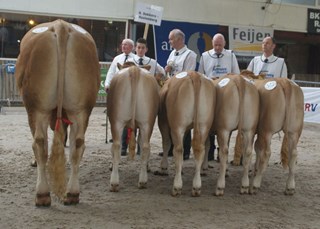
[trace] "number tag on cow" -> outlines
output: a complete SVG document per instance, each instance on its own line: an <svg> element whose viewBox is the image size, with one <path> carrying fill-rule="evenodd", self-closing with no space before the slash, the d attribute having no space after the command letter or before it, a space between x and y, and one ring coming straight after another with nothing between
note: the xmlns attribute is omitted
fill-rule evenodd
<svg viewBox="0 0 320 229"><path fill-rule="evenodd" d="M36 28L31 31L34 33L38 33L36 34L41 33L42 33L48 30L48 27L38 27L40 28Z"/></svg>
<svg viewBox="0 0 320 229"><path fill-rule="evenodd" d="M265 87L266 90L272 90L277 86L277 82L275 81L270 81L266 83L264 87Z"/></svg>
<svg viewBox="0 0 320 229"><path fill-rule="evenodd" d="M81 27L77 25L73 24L72 23L72 27L79 32L83 34L86 34L88 32L85 30Z"/></svg>
<svg viewBox="0 0 320 229"><path fill-rule="evenodd" d="M187 76L188 75L187 72L183 72L179 73L174 77L179 78L183 78Z"/></svg>
<svg viewBox="0 0 320 229"><path fill-rule="evenodd" d="M220 88L221 88L227 85L230 81L230 79L229 78L225 78L221 80L218 84Z"/></svg>

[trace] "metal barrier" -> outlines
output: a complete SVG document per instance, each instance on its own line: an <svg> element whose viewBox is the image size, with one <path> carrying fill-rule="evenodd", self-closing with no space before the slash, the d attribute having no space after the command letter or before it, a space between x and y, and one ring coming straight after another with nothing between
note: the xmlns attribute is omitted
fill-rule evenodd
<svg viewBox="0 0 320 229"><path fill-rule="evenodd" d="M16 105L17 106L22 105L22 99L17 88L14 75L16 59L4 58L0 58L0 110L2 106L12 106ZM304 87L319 87L320 83L320 74L294 74L294 80L299 86ZM107 71L111 63L109 62L100 62L101 75L101 79L100 90L99 90L96 102L96 106L106 106L106 94L104 90L104 83Z"/></svg>
<svg viewBox="0 0 320 229"><path fill-rule="evenodd" d="M19 91L16 85L15 77L14 76L16 59L0 58L0 110L2 106L22 106L22 99L20 95ZM108 62L100 62L101 76L101 80L100 87L97 98L96 102L96 106L106 106L106 94L104 90L104 83L105 79L110 63Z"/></svg>

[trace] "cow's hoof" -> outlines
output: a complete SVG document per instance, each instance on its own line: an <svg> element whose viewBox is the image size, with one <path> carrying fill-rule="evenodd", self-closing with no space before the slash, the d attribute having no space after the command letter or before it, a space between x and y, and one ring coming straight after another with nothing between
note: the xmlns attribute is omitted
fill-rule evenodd
<svg viewBox="0 0 320 229"><path fill-rule="evenodd" d="M284 193L286 195L292 195L290 196L294 195L295 191L295 189L286 189Z"/></svg>
<svg viewBox="0 0 320 229"><path fill-rule="evenodd" d="M172 195L174 197L176 197L181 196L182 192L182 189L180 188L173 188L171 196Z"/></svg>
<svg viewBox="0 0 320 229"><path fill-rule="evenodd" d="M38 207L47 207L51 206L51 199L49 191L48 193L42 193L36 194L35 205Z"/></svg>
<svg viewBox="0 0 320 229"><path fill-rule="evenodd" d="M246 187L242 186L240 190L240 194L249 194L249 188L247 185Z"/></svg>
<svg viewBox="0 0 320 229"><path fill-rule="evenodd" d="M206 177L208 175L207 172L208 171L201 171L200 175L204 177Z"/></svg>
<svg viewBox="0 0 320 229"><path fill-rule="evenodd" d="M201 188L193 188L192 191L192 197L200 197L201 193Z"/></svg>
<svg viewBox="0 0 320 229"><path fill-rule="evenodd" d="M119 184L111 184L110 188L110 192L119 192Z"/></svg>
<svg viewBox="0 0 320 229"><path fill-rule="evenodd" d="M81 194L77 193L67 193L66 196L65 196L63 201L64 205L75 205L79 203L79 195Z"/></svg>
<svg viewBox="0 0 320 229"><path fill-rule="evenodd" d="M30 164L31 167L37 167L37 161L35 160L33 160Z"/></svg>
<svg viewBox="0 0 320 229"><path fill-rule="evenodd" d="M214 194L216 196L223 196L224 194L224 188L217 188Z"/></svg>
<svg viewBox="0 0 320 229"><path fill-rule="evenodd" d="M158 170L154 171L154 175L161 176L168 176L168 170L166 169L164 170L159 170L161 171Z"/></svg>
<svg viewBox="0 0 320 229"><path fill-rule="evenodd" d="M259 187L254 187L254 186L251 188L249 193L253 195L256 195L258 193Z"/></svg>
<svg viewBox="0 0 320 229"><path fill-rule="evenodd" d="M138 188L141 189L146 189L147 187L147 182L139 182L138 184Z"/></svg>

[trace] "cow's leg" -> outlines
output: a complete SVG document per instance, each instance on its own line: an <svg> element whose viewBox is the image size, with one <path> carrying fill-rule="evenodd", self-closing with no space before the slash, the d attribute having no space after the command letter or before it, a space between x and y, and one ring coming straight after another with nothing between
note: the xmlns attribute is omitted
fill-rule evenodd
<svg viewBox="0 0 320 229"><path fill-rule="evenodd" d="M142 144L141 161L141 166L140 170L138 186L141 190L141 188L146 188L147 186L148 175L147 171L148 163L150 155L150 141L152 129L149 125L147 125L143 127L140 127L141 140Z"/></svg>
<svg viewBox="0 0 320 229"><path fill-rule="evenodd" d="M155 175L168 175L168 154L172 144L170 136L170 129L168 123L168 122L165 117L160 117L167 114L160 114L158 118L158 124L162 139L163 156L160 163L160 170L156 172L155 171Z"/></svg>
<svg viewBox="0 0 320 229"><path fill-rule="evenodd" d="M218 133L217 132L217 136L219 148L220 168L219 175L217 183L217 185L215 193L216 196L222 196L224 195L225 183L225 179L227 167L228 153L228 144L230 136L230 132L228 131L222 131Z"/></svg>
<svg viewBox="0 0 320 229"><path fill-rule="evenodd" d="M285 194L288 195L293 195L295 192L295 184L294 173L296 164L297 154L297 145L299 138L299 136L297 132L293 133L288 133L288 144L289 158L289 162L288 167L289 165L289 171L288 178L286 183L286 187Z"/></svg>
<svg viewBox="0 0 320 229"><path fill-rule="evenodd" d="M255 149L256 149L258 153L256 154L258 155L256 163L256 170L255 175L253 179L252 186L250 192L252 194L256 194L261 185L262 176L267 167L268 163L271 153L271 149L270 147L272 134L268 133L270 134L265 134L263 137L258 135L258 137L255 143Z"/></svg>
<svg viewBox="0 0 320 229"><path fill-rule="evenodd" d="M112 158L112 170L110 178L110 191L113 192L118 192L119 190L119 172L118 174L120 159L120 151L121 149L120 145L120 141L124 125L119 123L115 123L114 121L110 121L111 125L111 130L113 141L111 148Z"/></svg>
<svg viewBox="0 0 320 229"><path fill-rule="evenodd" d="M242 148L244 153L243 156L243 173L241 186L240 191L241 194L248 194L249 192L249 182L250 184L249 177L249 171L251 162L253 145L254 133L255 132L247 131L243 133L243 143L242 141L243 147L240 148Z"/></svg>
<svg viewBox="0 0 320 229"><path fill-rule="evenodd" d="M51 202L50 191L46 174L46 166L48 158L48 150L47 133L49 117L49 114L44 114L37 112L33 112L33 114L28 116L31 130L34 140L32 146L35 158L37 162L37 178L36 191L35 206L50 206Z"/></svg>
<svg viewBox="0 0 320 229"><path fill-rule="evenodd" d="M182 178L181 173L182 175L183 155L183 139L185 131L183 130L173 130L175 131L171 131L172 140L174 145L173 150L173 154L175 161L175 174L173 187L172 192L172 196L177 196L181 195L183 182L182 183Z"/></svg>
<svg viewBox="0 0 320 229"><path fill-rule="evenodd" d="M202 170L201 175L207 175L206 172L207 169L208 171L208 155L210 148L210 139L209 134L208 136L205 143L205 153L202 165Z"/></svg>
<svg viewBox="0 0 320 229"><path fill-rule="evenodd" d="M85 133L88 123L89 115L87 111L82 111L80 114L74 115L68 114L69 119L71 120L73 124L70 127L69 143L70 147L69 159L70 165L70 170L71 168L69 180L67 186L66 194L64 200L65 205L75 204L79 204L80 187L79 182L79 167L85 148L85 138L84 140Z"/></svg>
<svg viewBox="0 0 320 229"><path fill-rule="evenodd" d="M208 135L208 131L207 133L198 133L198 136L196 136L197 134L194 130L193 134L194 134L192 142L192 146L195 160L195 167L196 165L195 175L193 181L192 196L196 197L199 196L200 196L201 192L202 183L201 182L201 169L203 162L205 154L205 142L201 139L206 139L206 137L204 137ZM203 127L199 129L203 129L206 127Z"/></svg>

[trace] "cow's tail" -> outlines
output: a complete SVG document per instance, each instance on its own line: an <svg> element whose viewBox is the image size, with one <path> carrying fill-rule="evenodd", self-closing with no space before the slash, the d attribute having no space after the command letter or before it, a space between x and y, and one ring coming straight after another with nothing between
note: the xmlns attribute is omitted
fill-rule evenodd
<svg viewBox="0 0 320 229"><path fill-rule="evenodd" d="M60 21L54 25L54 32L56 36L57 42L58 71L57 82L57 118L54 132L52 150L49 160L48 168L49 168L50 179L52 191L62 200L66 190L66 161L64 151L64 129L62 125L62 111L63 93L65 74L66 52L68 38L69 34L67 25L64 22Z"/></svg>
<svg viewBox="0 0 320 229"><path fill-rule="evenodd" d="M235 82L238 89L239 95L239 114L238 133L236 139L235 149L234 154L233 165L240 165L241 163L241 158L243 151L244 147L243 142L243 135L242 131L244 118L244 101L245 85L245 81L240 75L238 76L233 77L234 81Z"/></svg>
<svg viewBox="0 0 320 229"><path fill-rule="evenodd" d="M296 120L290 120L289 107L291 106L291 102L290 100L292 92L292 88L288 80L283 80L281 77L277 82L280 84L283 90L285 97L285 120L283 128L284 133L284 137L282 142L281 151L280 156L281 154L281 162L284 169L285 167L285 170L288 166L288 156L289 152L288 139L288 127L290 122L294 122Z"/></svg>
<svg viewBox="0 0 320 229"><path fill-rule="evenodd" d="M131 101L132 113L130 126L132 130L130 134L129 136L128 134L129 140L129 156L133 161L135 154L135 148L136 144L135 131L134 131L136 127L135 126L136 105L137 101L137 91L138 83L140 76L140 68L133 66L135 67L130 67L129 71L129 75L131 83Z"/></svg>
<svg viewBox="0 0 320 229"><path fill-rule="evenodd" d="M194 112L195 110L194 117L194 127L192 143L192 147L194 152L200 152L201 150L201 137L199 123L199 117L198 119L199 113L198 115L199 110L200 96L201 78L200 74L199 74L192 72L191 75L191 79L193 84L194 90L194 102L195 100L194 107ZM195 153L195 155L200 155L196 153Z"/></svg>

